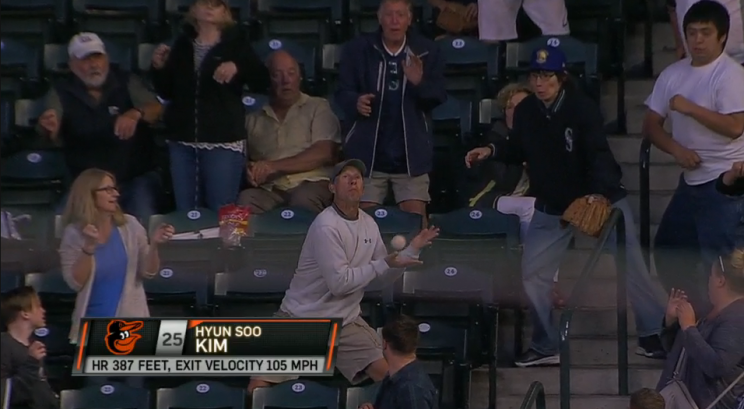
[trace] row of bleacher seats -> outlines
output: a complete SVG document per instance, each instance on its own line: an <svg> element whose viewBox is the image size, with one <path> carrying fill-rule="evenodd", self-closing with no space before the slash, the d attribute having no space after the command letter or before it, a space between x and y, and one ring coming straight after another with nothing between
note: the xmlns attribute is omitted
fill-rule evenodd
<svg viewBox="0 0 744 409"><path fill-rule="evenodd" d="M499 312L503 309L521 311L522 292L519 284L518 221L515 216L506 216L494 210L463 209L446 215L432 215L432 223L442 228L442 237L422 253L423 267L405 272L395 286L385 287L379 282L372 282L366 290L361 313L374 327L381 327L390 316L405 313L426 324L418 355L428 363L429 370L442 392L443 407L456 407L468 399L469 370L484 365L496 368L496 330ZM295 270L305 232L315 216L300 209L286 208L251 217L251 237L244 238L241 248L222 249L220 239L173 240L161 248L161 270L155 278L144 282L152 317L208 316L233 317L271 316L278 308ZM35 217L37 236L28 230L21 231L28 240L2 240L2 291L24 284L37 288L47 313L47 326L43 332L47 347L51 376L58 384L66 385L73 352L67 340L71 313L77 295L64 283L56 261L47 262L45 267L30 267L44 258L53 259L59 242L59 228L54 229L52 220ZM422 226L420 217L392 208L380 207L369 211L377 222L386 242L395 234L413 235ZM204 209L187 213L153 216L151 227L166 222L175 226L177 233L206 232L218 223L216 215ZM42 236L50 235L45 248Z"/></svg>
<svg viewBox="0 0 744 409"><path fill-rule="evenodd" d="M199 380L186 383L174 388L162 388L152 392L146 389L130 387L124 384L114 382L101 385L62 391L60 397L61 409L88 409L94 407L100 409L198 409L209 408L232 409L244 409L246 405L245 387L230 387L218 382L206 380ZM380 384L373 384L362 387L341 388L330 386L307 380L296 380L256 391L251 398L251 408L256 409L358 409L362 403L373 403Z"/></svg>

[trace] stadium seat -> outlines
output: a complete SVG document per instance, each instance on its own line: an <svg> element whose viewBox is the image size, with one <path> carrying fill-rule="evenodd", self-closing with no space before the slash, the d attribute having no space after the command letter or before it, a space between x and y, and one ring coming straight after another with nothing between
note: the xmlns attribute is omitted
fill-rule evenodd
<svg viewBox="0 0 744 409"><path fill-rule="evenodd" d="M389 239L398 234L410 236L409 239L416 233L421 230L423 221L421 215L403 211L394 206L377 206L364 209L369 215L373 217L379 228L382 236Z"/></svg>
<svg viewBox="0 0 744 409"><path fill-rule="evenodd" d="M352 387L347 389L346 394L346 409L359 409L363 403L370 403L374 404L377 395L380 388L380 383L376 383L363 387Z"/></svg>
<svg viewBox="0 0 744 409"><path fill-rule="evenodd" d="M156 409L201 409L208 408L231 409L245 409L245 395L244 388L233 388L218 382L202 380L187 383L175 388L157 390L157 398Z"/></svg>
<svg viewBox="0 0 744 409"><path fill-rule="evenodd" d="M297 61L301 68L305 84L310 88L314 87L316 82L316 51L318 48L311 45L304 45L296 41L289 39L272 37L268 37L264 39L252 43L253 48L256 53L265 62L272 52L282 50L293 56Z"/></svg>
<svg viewBox="0 0 744 409"><path fill-rule="evenodd" d="M161 224L165 223L173 226L176 232L176 238L161 246L159 250L161 269L153 279L143 281L152 316L170 316L201 315L206 312L205 308L210 294L213 274L221 269L219 249L221 244L220 239L212 234L219 224L218 215L204 208L187 212L176 212L164 215L155 215L150 218L149 228L151 232ZM179 234L189 235L191 238L179 239Z"/></svg>
<svg viewBox="0 0 744 409"><path fill-rule="evenodd" d="M92 408L103 409L149 409L151 405L149 401L150 397L149 393L146 389L134 388L122 383L111 382L100 386L89 386L81 389L73 390L63 390L60 394L60 407L66 409L88 409Z"/></svg>
<svg viewBox="0 0 744 409"><path fill-rule="evenodd" d="M21 285L22 279L22 274L6 269L5 264L3 259L3 266L0 272L0 290L3 294L7 292L17 288ZM3 239L2 245L3 249L3 253L7 252L6 247L5 239ZM4 253L3 256L4 259Z"/></svg>
<svg viewBox="0 0 744 409"><path fill-rule="evenodd" d="M445 71L448 92L465 100L478 100L492 95L494 91L494 83L498 77L499 53L498 45L484 43L476 37L446 36L437 40L443 58L446 62Z"/></svg>
<svg viewBox="0 0 744 409"><path fill-rule="evenodd" d="M68 23L69 13L69 2L62 0L3 0L0 16L3 22L1 30L3 34L9 34L20 35L32 41L42 43L52 40L60 28Z"/></svg>
<svg viewBox="0 0 744 409"><path fill-rule="evenodd" d="M504 111L498 105L497 99L487 98L481 100L478 105L477 122L478 126L480 129L481 133L490 131L493 122L504 118Z"/></svg>
<svg viewBox="0 0 744 409"><path fill-rule="evenodd" d="M341 0L305 0L300 2L292 0L258 0L258 17L260 21L264 38L280 37L291 38L306 45L317 48L326 43L332 42L339 37L341 25L343 18L343 6Z"/></svg>
<svg viewBox="0 0 744 409"><path fill-rule="evenodd" d="M62 277L62 274L59 268L48 272L38 273L30 273L25 275L25 284L33 287L39 295L46 312L47 318L60 318L69 321L72 310L74 306L77 293L69 287Z"/></svg>
<svg viewBox="0 0 744 409"><path fill-rule="evenodd" d="M311 381L299 380L285 382L268 388L258 388L253 393L253 409L304 409L308 408L319 409L340 409L339 401L340 395L338 388L327 387Z"/></svg>
<svg viewBox="0 0 744 409"><path fill-rule="evenodd" d="M2 46L0 49L0 65L3 77L19 78L23 81L36 80L40 79L41 57L39 48L30 45L24 42L5 35L3 35L1 40Z"/></svg>
<svg viewBox="0 0 744 409"><path fill-rule="evenodd" d="M269 101L269 95L260 94L248 93L243 95L242 100L244 106L247 114L261 110Z"/></svg>
<svg viewBox="0 0 744 409"><path fill-rule="evenodd" d="M466 146L472 145L472 120L473 106L471 101L459 100L450 95L445 103L434 109L431 114L434 138L434 166L430 175L431 183L429 190L432 198L428 211L432 213L441 213L451 211L457 206L460 186L459 182L464 171L464 163L463 158L466 152Z"/></svg>
<svg viewBox="0 0 744 409"><path fill-rule="evenodd" d="M350 0L349 5L350 18L353 29L353 35L357 35L361 33L370 33L376 31L379 27L377 12L380 6L380 0ZM430 32L429 27L432 23L432 9L427 0L412 0L413 16L413 24L417 26L419 30L426 34Z"/></svg>
<svg viewBox="0 0 744 409"><path fill-rule="evenodd" d="M317 214L304 208L281 207L261 214L252 215L250 219L249 229L252 235L259 236L273 236L302 235L306 234Z"/></svg>
<svg viewBox="0 0 744 409"><path fill-rule="evenodd" d="M50 322L43 328L39 328L34 331L34 337L44 343L47 353L47 359L58 358L72 359L74 355L74 346L69 342L70 322L70 318L68 315L67 322L62 323L56 322Z"/></svg>
<svg viewBox="0 0 744 409"><path fill-rule="evenodd" d="M20 280L23 273L35 271L43 271L51 267L51 262L56 256L56 249L49 249L53 230L51 212L35 208L9 208L3 207L3 228L2 249L0 266L3 276L3 286L10 285L9 277L13 276ZM6 217L13 220L12 227L8 221ZM53 252L54 254L44 253Z"/></svg>
<svg viewBox="0 0 744 409"><path fill-rule="evenodd" d="M570 36L544 36L525 42L511 42L506 44L506 58L505 65L506 73L514 80L518 80L525 73L530 61L532 52L536 49L550 47L559 47L565 55L567 60L567 72L578 77L590 96L598 102L600 95L598 73L598 48L596 44L586 43Z"/></svg>
<svg viewBox="0 0 744 409"><path fill-rule="evenodd" d="M74 16L80 31L89 31L99 34L106 34L136 38L137 43L145 42L148 36L148 30L159 24L161 15L159 2L155 0L129 0L125 1L113 0L72 0Z"/></svg>
<svg viewBox="0 0 744 409"><path fill-rule="evenodd" d="M248 316L271 316L277 312L296 270L300 252L304 239L302 235L281 237L263 237L247 238L243 240L241 248L236 248L225 251L227 260L225 272L216 274L214 297L216 315L225 317Z"/></svg>

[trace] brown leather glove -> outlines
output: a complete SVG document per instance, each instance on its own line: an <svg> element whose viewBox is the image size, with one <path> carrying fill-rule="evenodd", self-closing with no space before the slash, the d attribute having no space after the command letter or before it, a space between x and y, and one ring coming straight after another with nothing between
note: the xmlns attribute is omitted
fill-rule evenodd
<svg viewBox="0 0 744 409"><path fill-rule="evenodd" d="M604 196L590 195L576 199L563 214L562 219L565 228L569 224L574 226L580 231L590 236L595 237L599 236L605 223L611 214L612 209L612 205Z"/></svg>

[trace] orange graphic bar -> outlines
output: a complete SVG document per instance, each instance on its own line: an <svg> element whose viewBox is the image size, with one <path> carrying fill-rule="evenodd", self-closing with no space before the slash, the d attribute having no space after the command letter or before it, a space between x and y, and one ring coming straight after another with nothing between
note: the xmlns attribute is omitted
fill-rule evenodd
<svg viewBox="0 0 744 409"><path fill-rule="evenodd" d="M83 355L84 351L87 332L88 324L88 322L84 322L83 329L82 333L81 338L79 341L79 351L78 360L76 366L77 370L81 370L82 360Z"/></svg>
<svg viewBox="0 0 744 409"><path fill-rule="evenodd" d="M334 324L331 339L327 360L327 366L326 370L329 371L332 369L332 359L335 346L336 338L337 336L338 324Z"/></svg>

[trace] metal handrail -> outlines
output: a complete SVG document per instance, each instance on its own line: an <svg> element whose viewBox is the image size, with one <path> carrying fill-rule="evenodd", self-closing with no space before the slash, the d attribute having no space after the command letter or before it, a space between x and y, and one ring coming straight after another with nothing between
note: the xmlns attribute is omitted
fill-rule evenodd
<svg viewBox="0 0 744 409"><path fill-rule="evenodd" d="M520 409L531 409L534 403L536 409L546 409L546 396L543 384L538 381L534 381L530 386L521 404Z"/></svg>
<svg viewBox="0 0 744 409"><path fill-rule="evenodd" d="M651 247L650 214L650 159L652 144L649 139L644 138L641 144L639 156L639 165L640 207L640 241L641 245L644 250L644 254L647 266L650 268L650 251Z"/></svg>
<svg viewBox="0 0 744 409"><path fill-rule="evenodd" d="M618 387L620 395L628 395L628 354L627 303L626 238L625 219L621 210L614 209L606 223L589 258L582 271L561 315L560 324L560 409L570 409L571 400L570 357L570 338L571 324L574 312L581 306L579 302L586 290L591 276L607 242L614 229L617 236L617 247L615 257L615 261L617 269L617 289L616 296L617 300L618 364Z"/></svg>

